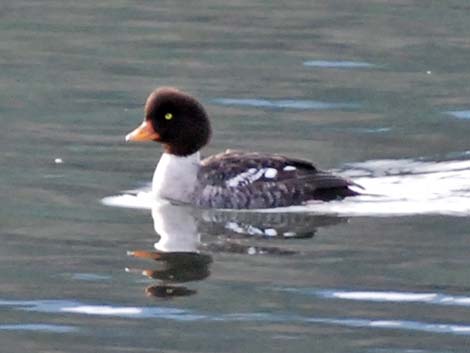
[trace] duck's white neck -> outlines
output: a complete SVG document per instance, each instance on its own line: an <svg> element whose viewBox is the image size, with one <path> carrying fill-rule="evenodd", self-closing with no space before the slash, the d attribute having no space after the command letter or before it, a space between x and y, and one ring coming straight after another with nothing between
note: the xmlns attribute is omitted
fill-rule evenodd
<svg viewBox="0 0 470 353"><path fill-rule="evenodd" d="M155 170L152 183L152 189L157 197L188 203L191 201L191 197L196 185L197 179L197 174L200 167L200 156L199 151L186 157L181 157L164 152Z"/></svg>

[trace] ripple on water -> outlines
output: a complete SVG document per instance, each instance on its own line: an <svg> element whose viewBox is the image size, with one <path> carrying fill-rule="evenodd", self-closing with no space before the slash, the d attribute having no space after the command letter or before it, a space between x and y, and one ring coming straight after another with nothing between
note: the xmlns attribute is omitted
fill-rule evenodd
<svg viewBox="0 0 470 353"><path fill-rule="evenodd" d="M360 107L360 103L350 102L328 102L313 100L306 100L288 99L274 100L251 98L222 98L214 98L211 102L216 104L228 106L235 106L250 107L274 109L287 109L310 110L319 110L342 109L356 109Z"/></svg>
<svg viewBox="0 0 470 353"><path fill-rule="evenodd" d="M341 319L319 318L315 318L308 320L308 322L326 324L337 325L351 327L362 327L382 329L392 329L423 332L458 335L470 335L470 326L466 325L462 325L441 323L430 323L417 321L401 320L380 320L358 319Z"/></svg>
<svg viewBox="0 0 470 353"><path fill-rule="evenodd" d="M41 332L62 333L68 333L78 331L77 327L66 325L42 324L6 324L4 325L0 325L0 331L34 331Z"/></svg>
<svg viewBox="0 0 470 353"><path fill-rule="evenodd" d="M277 290L304 295L308 295L320 298L370 302L377 302L408 303L418 303L434 305L453 306L459 306L470 307L470 296L458 296L441 293L425 292L412 292L390 291L372 291L360 290L360 291L336 289L295 288L280 288Z"/></svg>
<svg viewBox="0 0 470 353"><path fill-rule="evenodd" d="M377 67L377 65L370 63L366 62L354 61L341 61L319 60L310 60L303 63L304 66L312 67L325 68L342 68L346 69L365 68L370 68Z"/></svg>
<svg viewBox="0 0 470 353"><path fill-rule="evenodd" d="M392 131L392 128L388 127L347 127L343 128L328 128L329 131L347 132L359 134L377 134L375 133L381 134L386 133Z"/></svg>
<svg viewBox="0 0 470 353"><path fill-rule="evenodd" d="M17 301L0 300L0 306L6 306L13 309L71 315L76 314L143 319L149 318L187 322L195 321L218 322L278 322L295 324L300 323L306 323L322 325L334 325L350 327L365 328L388 329L458 335L470 335L470 325L440 322L438 323L407 320L397 320L392 318L374 319L360 318L314 317L293 314L268 312L214 313L198 313L192 310L167 307L147 306L143 307L87 304L74 301L61 300ZM23 325L2 325L0 329L11 330L17 329L50 331L55 332L69 332L74 331L75 327L38 324L25 324Z"/></svg>
<svg viewBox="0 0 470 353"><path fill-rule="evenodd" d="M462 110L460 111L451 111L445 112L448 114L459 119L470 119L470 110Z"/></svg>
<svg viewBox="0 0 470 353"><path fill-rule="evenodd" d="M95 282L100 282L111 279L111 276L101 275L96 274L92 273L75 273L70 275L70 277L74 280L86 281Z"/></svg>
<svg viewBox="0 0 470 353"><path fill-rule="evenodd" d="M439 351L419 349L398 348L374 348L376 349L371 349L367 350L367 352L372 353L451 353L447 351L443 351L439 350Z"/></svg>

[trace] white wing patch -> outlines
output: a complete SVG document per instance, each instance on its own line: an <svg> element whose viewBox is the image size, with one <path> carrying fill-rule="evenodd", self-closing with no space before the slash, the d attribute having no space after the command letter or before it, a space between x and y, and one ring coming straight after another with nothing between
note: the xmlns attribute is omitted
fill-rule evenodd
<svg viewBox="0 0 470 353"><path fill-rule="evenodd" d="M272 228L269 228L264 230L264 234L268 236L277 236L278 234L276 229Z"/></svg>
<svg viewBox="0 0 470 353"><path fill-rule="evenodd" d="M251 168L246 171L226 181L227 186L232 187L237 187L237 186L251 183L257 180L263 175L264 171L265 170L258 170L254 168Z"/></svg>
<svg viewBox="0 0 470 353"><path fill-rule="evenodd" d="M286 166L282 169L285 171L291 171L296 170L296 167L288 165L289 166Z"/></svg>
<svg viewBox="0 0 470 353"><path fill-rule="evenodd" d="M277 173L278 173L276 169L272 168L266 168L264 174L265 178L269 178L271 179L276 177Z"/></svg>
<svg viewBox="0 0 470 353"><path fill-rule="evenodd" d="M265 178L272 179L277 176L278 172L275 168L263 168L261 169L251 168L246 171L226 181L226 185L229 187L236 187L242 185L246 185L254 182L264 176Z"/></svg>

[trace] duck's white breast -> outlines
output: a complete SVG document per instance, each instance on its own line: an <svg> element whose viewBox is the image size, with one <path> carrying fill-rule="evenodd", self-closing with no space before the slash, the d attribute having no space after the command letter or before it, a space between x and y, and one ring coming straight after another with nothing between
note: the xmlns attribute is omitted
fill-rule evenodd
<svg viewBox="0 0 470 353"><path fill-rule="evenodd" d="M163 154L155 170L152 183L152 189L156 196L163 198L187 203L191 201L191 196L194 191L197 181L197 174L200 167L200 156L199 151L186 157L181 157L166 153Z"/></svg>

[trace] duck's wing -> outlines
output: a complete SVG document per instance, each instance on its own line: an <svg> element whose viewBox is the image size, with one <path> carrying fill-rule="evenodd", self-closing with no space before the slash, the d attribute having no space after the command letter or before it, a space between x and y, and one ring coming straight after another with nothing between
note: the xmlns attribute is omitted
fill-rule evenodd
<svg viewBox="0 0 470 353"><path fill-rule="evenodd" d="M246 153L238 151L230 151L209 157L203 160L198 175L198 188L196 192L196 203L202 207L223 208L268 208L302 204L310 200L332 200L357 194L348 187L356 184L349 180L333 174L319 170L310 162L274 154L252 153Z"/></svg>

